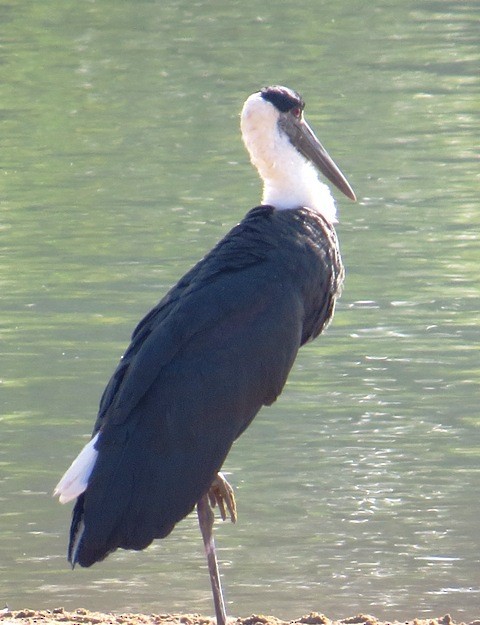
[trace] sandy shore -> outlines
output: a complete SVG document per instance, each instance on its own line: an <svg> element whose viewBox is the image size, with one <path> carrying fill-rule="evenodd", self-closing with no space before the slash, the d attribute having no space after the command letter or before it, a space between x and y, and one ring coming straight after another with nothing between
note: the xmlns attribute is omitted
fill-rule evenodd
<svg viewBox="0 0 480 625"><path fill-rule="evenodd" d="M25 609L17 611L10 611L6 608L0 612L0 625L57 625L58 623L104 625L215 625L215 621L210 617L206 617L196 614L120 614L93 612L80 608L71 613L62 608L40 611ZM468 623L454 622L449 614L433 619L423 619L417 618L401 623L397 621L380 621L373 616L360 614L340 620L332 620L322 614L312 613L289 622L277 618L273 616L253 615L246 618L229 618L229 624L234 625L377 625L480 625L480 618Z"/></svg>

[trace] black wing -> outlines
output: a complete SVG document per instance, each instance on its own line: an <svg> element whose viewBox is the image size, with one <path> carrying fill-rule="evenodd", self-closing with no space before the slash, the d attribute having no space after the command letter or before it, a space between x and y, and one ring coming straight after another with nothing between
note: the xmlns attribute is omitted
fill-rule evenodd
<svg viewBox="0 0 480 625"><path fill-rule="evenodd" d="M269 206L254 211L181 281L137 327L131 344L104 393L96 426L101 433L97 445L99 454L86 491L79 499L75 511L73 537L83 525L83 531L73 559L87 567L117 548L144 549L153 539L166 536L178 521L188 514L210 486L236 437L247 427L262 405L271 404L281 392L300 345L313 330L306 332L305 321L313 316L307 309L312 298L322 302L316 323L320 331L331 312L339 278L332 272L328 246L311 245L312 232L299 232L299 223L278 221Z"/></svg>

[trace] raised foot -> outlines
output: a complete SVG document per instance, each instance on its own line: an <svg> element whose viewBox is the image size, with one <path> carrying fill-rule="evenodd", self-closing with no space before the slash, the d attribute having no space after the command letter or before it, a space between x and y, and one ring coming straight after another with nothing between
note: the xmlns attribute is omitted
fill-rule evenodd
<svg viewBox="0 0 480 625"><path fill-rule="evenodd" d="M208 492L209 503L212 508L218 507L221 517L224 522L227 518L227 510L232 523L235 523L237 519L237 514L236 503L233 490L231 486L222 473L218 472Z"/></svg>

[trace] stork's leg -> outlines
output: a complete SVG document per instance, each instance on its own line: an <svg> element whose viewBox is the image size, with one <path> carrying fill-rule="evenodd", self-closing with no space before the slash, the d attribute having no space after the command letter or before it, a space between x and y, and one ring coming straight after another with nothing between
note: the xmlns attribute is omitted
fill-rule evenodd
<svg viewBox="0 0 480 625"><path fill-rule="evenodd" d="M213 482L208 493L201 498L197 504L197 513L198 517L206 554L216 615L217 625L226 625L226 612L221 585L213 535L213 526L214 520L213 507L218 506L222 519L226 520L227 515L225 510L228 510L231 520L234 524L237 518L235 498L232 488L221 472L219 472Z"/></svg>
<svg viewBox="0 0 480 625"><path fill-rule="evenodd" d="M197 513L207 559L212 591L215 610L216 615L217 625L226 625L226 614L217 561L213 536L213 529L214 515L209 500L209 494L204 494L197 504Z"/></svg>

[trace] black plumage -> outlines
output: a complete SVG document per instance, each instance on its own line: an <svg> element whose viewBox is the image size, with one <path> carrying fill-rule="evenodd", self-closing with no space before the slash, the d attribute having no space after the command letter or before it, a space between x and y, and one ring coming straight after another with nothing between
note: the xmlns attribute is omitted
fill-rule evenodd
<svg viewBox="0 0 480 625"><path fill-rule="evenodd" d="M101 431L97 444L98 457L85 492L77 499L72 518L69 560L88 567L118 548L143 549L156 538L165 538L208 490L236 438L245 430L262 406L272 404L281 393L300 346L319 335L330 320L344 276L334 227L317 212L304 207L283 211L264 205L253 209L217 246L184 276L136 327L130 344L103 394L94 433Z"/></svg>
<svg viewBox="0 0 480 625"><path fill-rule="evenodd" d="M302 112L305 106L305 103L300 95L296 91L280 86L270 86L272 87L267 87L261 90L261 96L266 100L270 102L280 111L285 113L297 107Z"/></svg>

